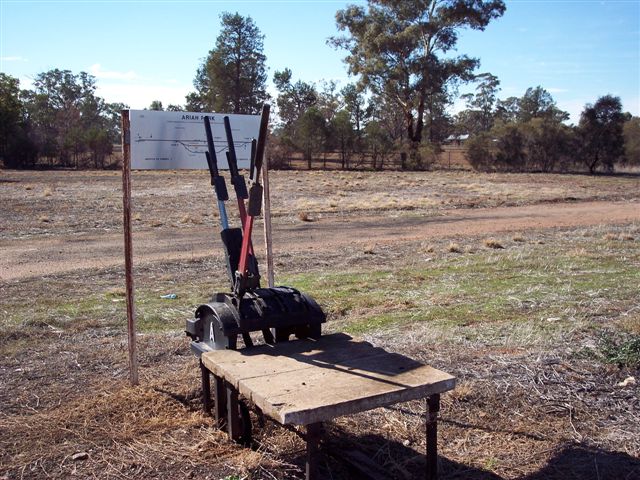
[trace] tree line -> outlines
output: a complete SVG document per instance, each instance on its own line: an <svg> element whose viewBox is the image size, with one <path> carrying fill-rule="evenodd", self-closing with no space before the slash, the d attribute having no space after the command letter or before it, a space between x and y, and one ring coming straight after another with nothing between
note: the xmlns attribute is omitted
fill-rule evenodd
<svg viewBox="0 0 640 480"><path fill-rule="evenodd" d="M529 88L522 97L498 98L500 80L489 72L479 73L480 60L455 52L459 34L464 29L484 30L493 20L502 16L507 8L502 0L409 0L368 0L367 5L351 5L336 12L337 35L326 40L329 45L346 52L345 62L355 81L340 88L332 81L309 82L296 78L289 68L273 72L274 99L267 91L268 70L264 53L264 36L251 17L230 13L220 15L221 29L215 44L196 71L193 91L186 96L184 105L169 105L166 110L207 111L256 114L265 100L275 102L278 119L271 133L269 154L273 167L284 166L296 154L311 168L313 160L329 155L338 159L342 168L366 167L381 170L392 160L403 169L426 169L435 161L444 143L470 137L466 145L468 161L475 169L519 171L528 170L553 171L585 166L590 171L612 171L619 163L639 164L639 119L623 112L620 99L606 94L584 108L578 126L567 126L568 114L559 109L549 92L540 86ZM123 104L109 104L95 95L95 79L87 74L55 70L38 75L31 91L20 90L16 79L1 74L2 113L1 154L6 166L30 166L43 157L67 166L86 164L100 168L118 136L118 114ZM459 95L461 85L475 85L474 93L463 95L467 108L452 116L449 111ZM148 107L153 110L164 110L161 100L156 100Z"/></svg>
<svg viewBox="0 0 640 480"><path fill-rule="evenodd" d="M545 172L562 171L584 167L592 174L598 171L613 172L616 165L640 165L640 150L637 145L640 134L640 119L623 112L620 98L610 95L601 96L592 104L585 105L577 126L569 126L564 123L569 118L569 114L559 109L549 92L541 87L529 88L521 98L515 97L500 100L496 98L499 82L495 76L484 75L477 87L475 94L466 95L467 108L457 115L455 128L457 132L469 132L471 136L467 144L467 157L473 168L480 170L507 171L540 171Z"/></svg>
<svg viewBox="0 0 640 480"><path fill-rule="evenodd" d="M96 86L94 77L84 72L74 75L71 71L55 69L37 75L30 90L20 88L19 80L4 73L0 73L0 157L7 168L31 168L39 164L78 168L83 167L104 168L106 159L112 152L113 144L119 141L120 112L125 105L107 102L95 94Z"/></svg>

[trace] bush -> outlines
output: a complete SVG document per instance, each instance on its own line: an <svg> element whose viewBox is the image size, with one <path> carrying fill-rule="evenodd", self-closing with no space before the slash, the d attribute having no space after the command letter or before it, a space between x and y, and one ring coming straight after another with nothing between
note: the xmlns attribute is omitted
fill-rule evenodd
<svg viewBox="0 0 640 480"><path fill-rule="evenodd" d="M527 160L527 154L525 148L525 138L520 129L519 125L513 124L505 124L495 128L490 132L495 132L496 144L496 150L495 159L498 166L507 171L521 171L525 169Z"/></svg>
<svg viewBox="0 0 640 480"><path fill-rule="evenodd" d="M494 155L491 134L484 132L470 138L466 144L466 156L467 160L473 169L481 171L488 171L495 168L495 157Z"/></svg>
<svg viewBox="0 0 640 480"><path fill-rule="evenodd" d="M640 166L640 117L632 117L631 119L625 122L623 129L625 154L625 163L632 165Z"/></svg>
<svg viewBox="0 0 640 480"><path fill-rule="evenodd" d="M557 121L539 118L535 118L521 125L521 130L524 134L527 157L527 170L537 170L545 172L550 172L559 168L563 169L568 163L573 134L570 128Z"/></svg>

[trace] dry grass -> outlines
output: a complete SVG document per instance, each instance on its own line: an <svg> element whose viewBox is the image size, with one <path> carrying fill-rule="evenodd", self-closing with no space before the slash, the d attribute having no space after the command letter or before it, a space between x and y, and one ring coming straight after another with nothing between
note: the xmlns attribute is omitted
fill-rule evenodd
<svg viewBox="0 0 640 480"><path fill-rule="evenodd" d="M38 217L38 221L42 223L49 223L51 220L49 216L43 214Z"/></svg>
<svg viewBox="0 0 640 480"><path fill-rule="evenodd" d="M309 216L351 216L365 212L372 215L388 212L392 214L430 216L451 209L487 207L561 202L570 195L581 201L634 199L640 189L640 177L620 177L569 175L523 174L500 175L454 171L412 172L316 172L276 171L271 174L272 210L274 217L296 217L299 211L307 212ZM11 202L28 202L31 208L21 216L3 216L0 237L81 233L100 233L107 229L116 230L121 228L121 180L119 172L56 172L38 171L34 172L2 171L3 178L10 180L0 191L0 204ZM133 174L135 209L141 212L161 212L163 225L179 225L186 214L197 220L205 210L211 213L215 210L207 171L162 172L138 171ZM50 199L34 192L53 191L64 184L64 195L55 195L56 216L74 219L72 228L68 222L57 222L46 229L39 228L35 212L47 210ZM387 193L381 193L381 184L403 185ZM347 183L359 183L358 187L346 187ZM156 228L145 222L141 228Z"/></svg>
<svg viewBox="0 0 640 480"><path fill-rule="evenodd" d="M186 214L180 219L180 223L183 224L190 224L199 225L203 223L203 220L200 218L190 214Z"/></svg>
<svg viewBox="0 0 640 480"><path fill-rule="evenodd" d="M496 249L504 249L504 247L498 240L491 238L487 238L489 239L484 239L483 243L487 248Z"/></svg>
<svg viewBox="0 0 640 480"><path fill-rule="evenodd" d="M463 253L463 249L456 243L452 242L448 245L447 250L450 253Z"/></svg>
<svg viewBox="0 0 640 480"><path fill-rule="evenodd" d="M307 222L313 222L314 220L307 212L301 211L299 212L298 213L298 218L300 221Z"/></svg>

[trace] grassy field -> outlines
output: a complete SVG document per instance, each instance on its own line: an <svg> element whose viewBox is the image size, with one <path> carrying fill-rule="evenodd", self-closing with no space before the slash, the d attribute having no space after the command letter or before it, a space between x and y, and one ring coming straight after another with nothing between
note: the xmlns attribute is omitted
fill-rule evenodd
<svg viewBox="0 0 640 480"><path fill-rule="evenodd" d="M303 254L281 254L276 260L278 283L292 285L314 296L328 313L327 331L340 331L421 360L458 377L458 388L443 397L440 449L442 478L507 479L640 478L640 299L640 218L629 222L418 239L400 232L395 242L363 246L358 242L335 251L323 238ZM121 266L73 270L52 275L32 275L0 282L0 478L190 478L233 479L302 478L303 444L290 432L269 423L256 426L256 448L246 450L229 442L201 412L199 372L181 329L197 305L226 286L219 254L188 260L147 262L136 267L136 305L139 324L141 386L128 386L123 277ZM383 220L392 215L448 216L448 209L585 201L595 199L622 202L637 202L637 177L607 177L511 175L472 176L468 173L343 173L284 173L274 175L275 229L299 220L296 212L349 218L362 210ZM118 228L118 178L108 174L39 172L27 182L20 172L0 172L0 176L14 181L3 184L2 244ZM359 449L392 478L417 479L424 466L424 403L417 401L338 419L329 425L330 451ZM188 173L139 175L139 229L199 228L211 220L209 199L192 201L205 175ZM347 464L334 454L325 457L321 468L335 479L354 478ZM366 203L391 177L397 185L385 206ZM73 200L94 197L98 213L91 214ZM177 293L175 301L159 298L164 293ZM161 210L171 203L178 206L164 216ZM150 220L162 217L161 225L153 227ZM38 215L48 216L52 222L38 222ZM335 195L346 200L332 207ZM285 198L287 187L295 193Z"/></svg>

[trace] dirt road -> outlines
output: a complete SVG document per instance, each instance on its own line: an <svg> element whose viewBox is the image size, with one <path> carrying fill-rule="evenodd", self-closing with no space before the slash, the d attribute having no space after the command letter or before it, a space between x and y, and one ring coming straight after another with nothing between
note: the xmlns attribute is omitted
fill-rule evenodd
<svg viewBox="0 0 640 480"><path fill-rule="evenodd" d="M314 222L286 224L279 218L274 226L275 254L279 251L334 250L338 247L356 244L391 244L433 238L455 238L471 235L498 235L502 232L536 230L557 227L574 227L604 224L621 224L640 221L640 202L622 202L600 201L563 204L547 204L511 207L446 210L443 215L435 217L406 216L330 217ZM86 269L111 267L123 265L123 242L121 233L107 233L101 236L92 234L59 236L51 238L5 240L0 243L0 280L6 281ZM200 258L220 251L219 241L210 239L218 235L211 226L198 225L177 229L148 229L134 234L134 262L139 265L150 262Z"/></svg>

